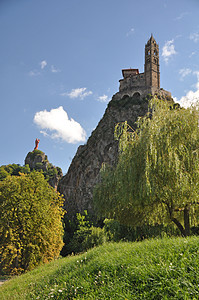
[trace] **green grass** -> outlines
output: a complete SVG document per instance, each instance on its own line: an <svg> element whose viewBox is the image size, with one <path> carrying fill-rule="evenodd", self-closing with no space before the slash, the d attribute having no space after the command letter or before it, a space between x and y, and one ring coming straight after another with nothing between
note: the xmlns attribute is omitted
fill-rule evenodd
<svg viewBox="0 0 199 300"><path fill-rule="evenodd" d="M199 237L192 237L188 238L168 238L157 240L156 239L135 243L111 243L91 250L86 253L61 259L10 280L0 287L0 299L85 299L134 299L138 300L143 299L199 299Z"/></svg>

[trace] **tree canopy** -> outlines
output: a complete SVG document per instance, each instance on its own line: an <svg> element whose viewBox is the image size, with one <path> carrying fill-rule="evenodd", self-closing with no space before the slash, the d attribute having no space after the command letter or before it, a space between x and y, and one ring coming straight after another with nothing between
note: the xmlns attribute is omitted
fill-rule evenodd
<svg viewBox="0 0 199 300"><path fill-rule="evenodd" d="M17 176L20 174L18 173L22 173L26 174L31 172L30 171L29 165L21 166L18 164L7 164L9 165L4 165L0 166L0 180L2 180L6 178L6 177L10 175Z"/></svg>
<svg viewBox="0 0 199 300"><path fill-rule="evenodd" d="M0 266L1 272L8 273L19 273L25 270L29 270L43 262L47 262L59 256L60 251L63 245L62 239L63 231L62 221L63 211L62 207L63 203L63 199L48 183L41 172L34 171L29 174L20 174L20 176L7 176L4 180L0 181L0 237Z"/></svg>
<svg viewBox="0 0 199 300"><path fill-rule="evenodd" d="M116 167L112 167L104 165L101 171L101 182L95 187L94 194L94 202L99 215L107 217L114 217L122 223L133 225L139 225L145 223L161 223L174 222L181 232L183 236L189 235L190 231L190 225L195 225L199 223L199 144L199 112L197 107L192 107L187 109L177 108L173 107L163 100L152 99L149 106L149 112L145 117L138 119L136 131L131 130L127 123L119 124L116 127L116 136L119 141L119 147L120 151L118 163Z"/></svg>

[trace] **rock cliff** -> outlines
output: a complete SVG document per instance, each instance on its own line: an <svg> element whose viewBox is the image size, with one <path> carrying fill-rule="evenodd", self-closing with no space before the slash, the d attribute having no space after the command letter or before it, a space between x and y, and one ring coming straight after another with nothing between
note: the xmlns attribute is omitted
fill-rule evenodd
<svg viewBox="0 0 199 300"><path fill-rule="evenodd" d="M142 99L125 96L119 100L114 96L109 103L103 117L91 135L87 142L87 144L79 147L66 175L60 180L58 187L59 192L63 194L66 200L65 203L65 208L70 216L77 212L83 212L85 209L92 213L93 212L92 205L92 196L93 188L99 179L99 173L103 162L113 165L117 161L118 153L118 143L114 139L114 133L115 125L120 122L127 121L129 125L134 128L137 127L135 123L139 117L145 115L148 110L148 102L147 98Z"/></svg>
<svg viewBox="0 0 199 300"><path fill-rule="evenodd" d="M31 171L34 170L42 170L45 177L48 181L50 185L56 189L57 189L58 183L62 176L63 176L61 168L53 166L48 160L48 159L47 155L43 152L39 150L35 150L33 151L28 153L25 159L25 165L29 165Z"/></svg>

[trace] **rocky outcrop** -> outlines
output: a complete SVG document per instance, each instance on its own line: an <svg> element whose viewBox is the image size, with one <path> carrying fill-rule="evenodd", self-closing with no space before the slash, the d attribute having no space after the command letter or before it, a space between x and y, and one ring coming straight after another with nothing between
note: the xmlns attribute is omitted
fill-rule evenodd
<svg viewBox="0 0 199 300"><path fill-rule="evenodd" d="M28 153L25 159L25 165L29 165L30 169L31 170L36 169L34 170L39 169L39 170L42 169L43 171L47 171L49 162L45 153L39 150L35 150L33 151Z"/></svg>
<svg viewBox="0 0 199 300"><path fill-rule="evenodd" d="M85 209L92 213L93 212L92 199L93 188L99 179L99 173L103 162L112 165L116 163L118 155L118 143L114 139L114 132L116 123L127 121L129 125L135 129L136 125L135 123L140 116L144 116L148 110L148 99L136 99L125 95L122 99L118 100L113 96L112 100L110 101L103 117L96 128L92 133L86 145L80 146L79 147L66 175L60 180L58 187L59 192L63 194L65 198L65 208L70 216L77 212L83 212Z"/></svg>
<svg viewBox="0 0 199 300"><path fill-rule="evenodd" d="M31 171L34 170L42 170L45 177L48 181L50 185L56 189L57 189L58 183L61 178L63 175L61 168L53 166L48 160L48 159L47 155L43 152L39 150L35 150L33 151L28 153L25 159L25 165L29 165Z"/></svg>

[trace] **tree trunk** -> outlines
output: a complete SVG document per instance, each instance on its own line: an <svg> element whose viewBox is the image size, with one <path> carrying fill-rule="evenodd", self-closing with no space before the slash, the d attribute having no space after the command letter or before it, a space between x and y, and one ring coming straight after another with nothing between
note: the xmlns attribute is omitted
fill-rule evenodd
<svg viewBox="0 0 199 300"><path fill-rule="evenodd" d="M180 222L175 218L171 218L171 219L176 225L180 231L183 237L187 236L186 235L186 232L184 228Z"/></svg>
<svg viewBox="0 0 199 300"><path fill-rule="evenodd" d="M175 224L178 228L180 231L182 236L185 237L186 235L185 229L181 223L175 218L173 216L173 207L168 204L167 205L167 206L169 213L171 221L175 223Z"/></svg>
<svg viewBox="0 0 199 300"><path fill-rule="evenodd" d="M185 209L184 210L184 224L185 232L185 236L189 236L190 234L190 225L189 210L190 210L188 206L186 205Z"/></svg>

